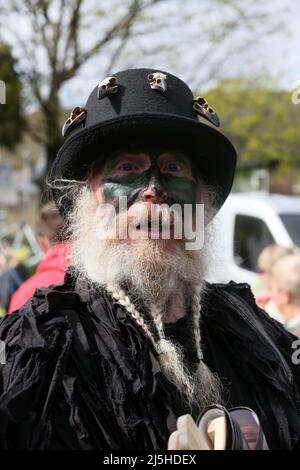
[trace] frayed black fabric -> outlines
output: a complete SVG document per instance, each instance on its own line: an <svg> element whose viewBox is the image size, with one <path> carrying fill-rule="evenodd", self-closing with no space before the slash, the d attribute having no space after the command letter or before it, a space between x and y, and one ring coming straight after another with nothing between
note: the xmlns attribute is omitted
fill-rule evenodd
<svg viewBox="0 0 300 470"><path fill-rule="evenodd" d="M204 357L209 366L223 378L223 382L228 390L227 407L246 406L255 410L259 417L270 448L277 449L284 449L299 445L300 429L299 411L300 407L299 397L300 383L300 365L293 365L292 360L293 349L292 344L296 338L284 330L280 324L272 319L262 310L257 307L252 292L247 284L239 284L231 283L227 285L216 285L210 286L202 317L204 345ZM248 309L249 315L245 315Z"/></svg>
<svg viewBox="0 0 300 470"><path fill-rule="evenodd" d="M175 429L177 417L188 412L175 388L162 374L157 355L141 329L126 311L103 290L99 291L87 283L79 282L69 271L63 285L37 290L33 298L24 305L21 310L3 319L0 324L0 337L6 344L6 364L0 366L0 449L132 449L139 450L166 449L169 436ZM300 436L299 399L300 375L298 366L294 366L291 361L293 336L256 307L248 285L231 283L227 285L207 285L203 301L201 324L204 358L208 366L220 376L226 390L226 406L248 406L258 414L270 449L298 448ZM185 328L184 319L168 330L184 348L188 348L185 335L175 333L178 326ZM242 311L249 311L256 321L252 324Z"/></svg>

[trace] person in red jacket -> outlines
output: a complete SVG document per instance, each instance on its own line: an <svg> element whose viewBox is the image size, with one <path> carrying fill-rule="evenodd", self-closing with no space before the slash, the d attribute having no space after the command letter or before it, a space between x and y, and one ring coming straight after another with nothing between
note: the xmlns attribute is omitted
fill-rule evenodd
<svg viewBox="0 0 300 470"><path fill-rule="evenodd" d="M11 298L8 310L8 314L20 308L26 301L32 297L36 289L40 287L45 287L62 282L64 278L65 271L68 266L68 260L69 248L68 244L61 242L63 227L63 220L54 203L51 202L44 205L41 210L38 226L37 236L39 241L40 246L44 254L44 257L38 266L34 275L25 281L16 291Z"/></svg>

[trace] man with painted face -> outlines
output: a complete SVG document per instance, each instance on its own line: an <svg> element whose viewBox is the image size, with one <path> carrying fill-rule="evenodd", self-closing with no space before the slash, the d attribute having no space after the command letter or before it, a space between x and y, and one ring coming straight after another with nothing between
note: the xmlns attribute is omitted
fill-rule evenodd
<svg viewBox="0 0 300 470"><path fill-rule="evenodd" d="M299 402L300 366L292 362L294 337L257 307L248 284L213 285L205 282L207 268L212 262L213 217L225 201L231 189L237 156L231 142L213 126L219 124L217 115L203 98L194 98L188 86L173 74L147 69L132 69L106 78L93 90L84 108L76 107L62 129L66 139L52 167L50 182L54 199L65 219L72 248L72 263L62 284L37 290L21 310L2 320L0 327L0 338L6 344L6 363L1 365L0 394L0 448L45 449L133 449L137 450L166 449L178 417L188 413L195 419L207 405L247 406L257 412L270 449L287 449L299 446L300 432Z"/></svg>

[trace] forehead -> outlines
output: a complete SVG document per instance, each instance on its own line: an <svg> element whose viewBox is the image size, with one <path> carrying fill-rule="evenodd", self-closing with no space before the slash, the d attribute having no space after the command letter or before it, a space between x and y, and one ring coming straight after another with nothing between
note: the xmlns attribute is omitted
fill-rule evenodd
<svg viewBox="0 0 300 470"><path fill-rule="evenodd" d="M153 150L149 149L139 150L135 150L125 149L117 151L111 154L105 161L105 165L112 165L112 166L120 160L128 158L138 160L146 159L154 163L168 157L189 165L190 165L190 158L182 152L166 148L165 149Z"/></svg>
<svg viewBox="0 0 300 470"><path fill-rule="evenodd" d="M192 170L194 170L193 161L189 155L183 151L168 145L164 146L154 145L126 145L106 153L93 164L93 173L98 173L113 167L116 164L123 159L146 160L152 163L163 161L166 159L173 159L188 166Z"/></svg>

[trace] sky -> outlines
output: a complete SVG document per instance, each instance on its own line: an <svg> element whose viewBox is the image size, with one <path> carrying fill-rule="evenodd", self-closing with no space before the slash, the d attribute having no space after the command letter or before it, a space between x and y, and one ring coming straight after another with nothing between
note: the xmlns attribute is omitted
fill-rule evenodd
<svg viewBox="0 0 300 470"><path fill-rule="evenodd" d="M280 23L280 27L276 28L274 33L266 36L260 33L262 28L258 28L246 33L242 28L234 35L232 39L221 44L210 54L220 58L222 62L222 68L217 70L216 77L202 82L200 78L198 87L207 89L217 84L220 79L241 76L251 76L255 79L263 79L271 86L288 90L292 90L294 82L300 81L300 1L286 0L268 0L264 2L260 0L256 4L257 11L263 11L262 4L271 14L271 18L274 23ZM115 65L115 70L120 70L129 66L147 67L153 63L154 67L169 71L178 75L189 83L193 73L198 73L201 78L201 70L205 69L206 65L197 55L197 38L191 47L179 42L174 39L175 52L166 57L163 53L153 57L146 54L139 54L130 60L130 48L128 48ZM84 66L77 77L66 84L62 91L62 100L69 105L79 104L80 99L85 100L88 92L102 79L101 72L106 59L100 57ZM147 36L142 44L145 50L154 43L161 42L163 46L170 43L170 36L176 36L176 32L172 27L157 31L156 34ZM251 45L239 55L231 56L230 51L246 38L251 37ZM198 37L198 29L201 22L195 13L190 20L188 33L192 36ZM186 12L199 10L199 2L210 3L205 0L189 0L185 2ZM215 21L218 16L216 9L212 9L204 19L206 23ZM161 6L158 13L162 17L169 12L170 0ZM180 1L172 0L173 4L180 7ZM251 3L245 0L245 5L250 5L246 8L252 8Z"/></svg>
<svg viewBox="0 0 300 470"><path fill-rule="evenodd" d="M207 48L205 32L207 28L218 36L220 21L234 16L230 5L238 0L183 0L164 0L150 10L154 21L146 23L149 33L141 36L129 43L109 74L130 67L152 67L156 69L166 70L179 76L189 84L194 91L202 92L218 84L221 79L242 76L249 76L256 80L263 80L271 86L291 90L295 82L300 80L300 1L290 0L239 0L239 4L247 14L268 12L271 23L277 26L272 34L264 35L264 29L268 23L253 21L251 29L245 29L242 23L233 34L227 35L217 40L213 49ZM85 64L76 76L65 84L61 91L62 104L66 107L84 104L90 92L107 74L108 53L105 52ZM31 28L25 16L16 20L4 18L4 24L0 25L0 37L7 38L14 43L14 33L21 31L24 39L30 41ZM93 9L93 5L105 5L107 12L107 22L114 18L127 2L119 0L85 0L85 5ZM94 26L87 29L81 39L83 47L93 42L99 31L97 20L91 16ZM42 54L36 60L36 67L43 74L47 68ZM235 53L246 40L250 45L239 53ZM208 68L215 70L209 77L205 77ZM120 5L111 10L106 5ZM13 26L10 32L5 30L7 25ZM26 58L20 54L22 66ZM1 5L5 0L0 0L0 21L1 19ZM60 14L53 8L53 16ZM18 31L14 28L18 23ZM186 17L185 21L179 20ZM150 52L155 48L155 53Z"/></svg>

